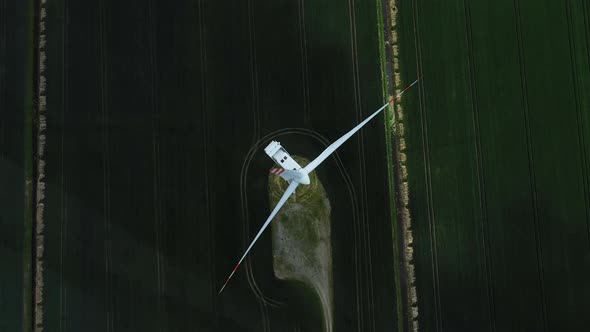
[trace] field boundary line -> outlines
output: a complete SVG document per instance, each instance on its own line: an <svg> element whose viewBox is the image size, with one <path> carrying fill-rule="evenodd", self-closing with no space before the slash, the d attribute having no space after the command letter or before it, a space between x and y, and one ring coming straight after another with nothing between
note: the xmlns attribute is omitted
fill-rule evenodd
<svg viewBox="0 0 590 332"><path fill-rule="evenodd" d="M306 127L310 127L311 125L310 109L309 90L309 76L308 63L307 40L307 34L305 26L305 0L298 0L298 19L299 23L300 45L301 56L302 74L302 83L303 105L303 111L304 123Z"/></svg>
<svg viewBox="0 0 590 332"><path fill-rule="evenodd" d="M586 52L588 64L590 65L590 20L588 16L589 14L589 8L588 1L583 1L584 9L583 15L584 19L585 34L586 46ZM590 211L587 211L587 233L589 245L590 245ZM584 170L589 177L590 175L590 161L586 160L586 169ZM590 179L587 178L586 189L589 196L590 194ZM588 155L585 156L588 158Z"/></svg>
<svg viewBox="0 0 590 332"><path fill-rule="evenodd" d="M6 83L6 56L7 52L6 48L7 32L6 7L6 0L0 0L0 105L3 105L6 100L6 95L5 91Z"/></svg>
<svg viewBox="0 0 590 332"><path fill-rule="evenodd" d="M253 6L253 0L247 0L248 31L249 39L250 66L251 82L252 104L252 108L254 119L253 133L254 132L252 140L253 144L257 141L260 134L260 116L259 112L260 104L260 95L258 83L258 66L256 54L256 31Z"/></svg>
<svg viewBox="0 0 590 332"><path fill-rule="evenodd" d="M577 72L577 59L575 51L575 42L574 38L571 0L566 0L565 2L568 32L568 38L570 55L572 79L576 112L577 137L580 150L580 162L582 181L583 185L582 186L584 197L584 205L586 216L586 225L587 231L589 230L590 220L590 203L588 177L587 169L588 169L586 149L583 124L582 123L583 119L582 110L580 99L580 95L579 78ZM587 237L590 245L590 231Z"/></svg>
<svg viewBox="0 0 590 332"><path fill-rule="evenodd" d="M491 331L496 331L496 317L494 301L494 288L492 274L492 266L490 256L489 221L487 210L487 201L485 175L485 167L484 167L479 114L480 112L477 101L476 69L475 58L473 52L473 38L471 9L469 1L464 1L465 18L466 26L466 38L468 54L468 65L472 107L472 121L475 137L476 166L478 181L478 185L481 223L484 257L484 267L486 275L488 311L491 325Z"/></svg>
<svg viewBox="0 0 590 332"><path fill-rule="evenodd" d="M64 283L64 265L67 260L63 258L67 253L67 247L68 239L67 235L68 223L67 196L65 193L67 187L64 170L65 163L64 158L65 135L63 130L60 134L60 201L60 215L59 272L59 317L67 317L65 313L67 309L67 283ZM61 70L62 79L61 84L61 94L62 107L60 112L62 125L65 127L65 122L66 114L69 109L69 104L66 95L69 90L68 67L66 65L68 61L68 46L69 34L66 28L68 19L67 15L67 11L69 0L63 0L63 6L62 10L63 20L61 24L62 47L61 49L62 53ZM59 319L58 327L60 332L64 330L64 319Z"/></svg>
<svg viewBox="0 0 590 332"><path fill-rule="evenodd" d="M110 142L108 122L109 120L109 114L107 105L109 97L107 88L108 84L107 63L106 55L107 43L105 42L106 28L106 5L102 1L98 3L99 9L98 13L99 25L99 36L98 45L99 49L100 83L100 100L99 105L101 114L102 126L101 130L103 143L102 141L103 183L103 194L104 226L105 236L104 240L105 268L104 275L106 287L106 331L114 331L114 310L111 274L112 256L110 205L111 200L110 195Z"/></svg>
<svg viewBox="0 0 590 332"><path fill-rule="evenodd" d="M529 175L529 184L532 196L533 218L533 223L536 246L537 272L541 299L543 327L544 332L548 330L547 310L546 295L544 283L544 272L542 258L542 249L540 239L538 208L535 173L534 168L534 153L531 141L531 133L529 121L529 116L528 95L526 79L526 68L523 41L522 22L520 11L520 0L514 0L514 4L516 31L519 56L519 62L521 81L521 87L523 102L523 110L527 151Z"/></svg>
<svg viewBox="0 0 590 332"><path fill-rule="evenodd" d="M583 14L584 18L585 34L586 38L584 39L589 42L586 43L586 49L588 62L590 63L590 17L589 19L590 11L590 6L587 1L583 1L584 8L584 12Z"/></svg>
<svg viewBox="0 0 590 332"><path fill-rule="evenodd" d="M147 4L148 14L148 41L151 81L150 99L152 115L152 138L153 202L154 224L154 237L155 243L156 275L157 291L156 300L157 330L162 331L165 310L162 303L163 285L165 282L165 269L162 268L162 240L160 232L162 228L162 209L160 195L161 186L160 145L160 135L158 126L159 120L158 76L157 27L156 29L157 20L155 17L156 9L154 4L154 0L149 0Z"/></svg>
<svg viewBox="0 0 590 332"><path fill-rule="evenodd" d="M209 237L213 243L209 249L209 258L211 263L216 262L216 248L215 244L216 238L216 229L215 224L212 220L212 199L209 178L209 150L208 148L210 140L208 123L209 119L207 73L207 62L206 23L204 12L204 0L198 0L196 3L196 13L199 21L198 25L199 31L199 57L201 73L201 116L202 128L203 150L203 174L205 193L205 210L207 221ZM215 265L210 270L210 294L214 325L218 329L220 325L220 317L217 309L218 305L217 282L217 275Z"/></svg>

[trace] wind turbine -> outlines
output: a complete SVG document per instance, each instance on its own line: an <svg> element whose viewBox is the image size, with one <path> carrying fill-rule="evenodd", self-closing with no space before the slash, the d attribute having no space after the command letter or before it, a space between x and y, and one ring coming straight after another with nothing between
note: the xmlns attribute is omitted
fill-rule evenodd
<svg viewBox="0 0 590 332"><path fill-rule="evenodd" d="M219 296L233 276L258 239L273 219L277 213L300 184L309 185L310 181L308 174L312 172L317 167L339 147L366 124L390 104L400 97L406 91L418 82L420 77L398 94L371 115L329 146L316 158L303 168L294 160L280 144L279 142L273 141L265 148L265 152L282 168L271 168L270 173L278 175L287 181L289 185L269 216L247 249L234 268L219 292Z"/></svg>

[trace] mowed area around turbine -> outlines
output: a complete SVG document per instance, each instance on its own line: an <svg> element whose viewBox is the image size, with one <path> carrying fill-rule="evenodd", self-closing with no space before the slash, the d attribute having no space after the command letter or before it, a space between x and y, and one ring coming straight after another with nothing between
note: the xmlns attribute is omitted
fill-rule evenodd
<svg viewBox="0 0 590 332"><path fill-rule="evenodd" d="M272 140L279 140L292 154L311 159L384 103L381 81L377 3L282 1L207 1L105 1L94 3L55 1L47 2L47 124L43 269L43 297L38 306L45 330L91 331L128 330L279 331L298 329L322 312L318 304L313 312L288 294L293 285L274 278L270 231L263 235L228 287L218 296L219 288L270 212L267 183L272 162L262 149ZM317 169L331 204L334 301L333 326L336 331L383 330L396 325L392 225L384 124L382 116L369 123ZM323 321L310 329L320 331Z"/></svg>
<svg viewBox="0 0 590 332"><path fill-rule="evenodd" d="M401 74L405 82L424 74L419 93L404 97L405 130L410 207L412 220L420 331L465 330L522 331L588 330L590 305L590 158L590 125L589 6L587 1L554 1L505 0L499 1L446 1L442 2L398 1L398 26Z"/></svg>

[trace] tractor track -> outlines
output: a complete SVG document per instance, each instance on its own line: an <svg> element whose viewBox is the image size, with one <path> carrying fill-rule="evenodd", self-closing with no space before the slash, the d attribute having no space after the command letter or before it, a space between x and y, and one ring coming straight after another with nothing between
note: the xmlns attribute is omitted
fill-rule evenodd
<svg viewBox="0 0 590 332"><path fill-rule="evenodd" d="M423 83L418 87L419 91L419 112L420 126L422 135L421 138L423 146L424 175L426 180L426 200L428 211L428 225L430 243L432 276L434 281L432 290L434 298L435 306L434 311L435 329L441 332L443 327L440 298L440 286L438 269L439 265L438 260L436 227L432 185L431 180L431 173L429 139L426 107L425 84ZM416 56L417 72L421 77L423 74L422 51L418 3L414 0L412 5L414 37L416 45Z"/></svg>
<svg viewBox="0 0 590 332"><path fill-rule="evenodd" d="M365 318L372 324L372 330L375 330L374 305L372 282L373 278L372 273L370 239L370 229L368 225L369 218L368 212L365 153L364 144L364 134L361 130L356 138L358 146L360 187L362 199L361 203L362 221L359 225L360 229L360 235L364 240L357 240L363 245L362 249L365 254L365 260L367 265L365 271L367 283L366 288L367 288L368 308L369 317ZM357 122L361 122L364 117L362 113L362 98L360 88L360 84L357 41L356 18L354 4L353 0L348 0L349 20L349 25L351 41L351 57L353 65L352 76L354 91L354 105L357 117ZM365 327L364 321L365 319L363 310L358 310L358 329L361 330ZM357 293L357 308L361 307L360 299L366 297L361 293ZM361 291L363 287L357 286L357 292Z"/></svg>

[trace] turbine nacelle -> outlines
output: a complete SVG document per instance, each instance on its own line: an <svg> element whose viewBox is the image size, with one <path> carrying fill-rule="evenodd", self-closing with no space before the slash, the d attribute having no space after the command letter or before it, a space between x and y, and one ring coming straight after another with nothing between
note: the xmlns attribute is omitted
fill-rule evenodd
<svg viewBox="0 0 590 332"><path fill-rule="evenodd" d="M308 185L310 182L309 176L303 168L290 170L281 168L271 168L268 173L274 174L279 176L288 182L295 182L301 184Z"/></svg>
<svg viewBox="0 0 590 332"><path fill-rule="evenodd" d="M294 181L298 182L299 184L308 185L310 184L310 179L308 174L304 171L303 171L300 170L296 172L300 174L299 178L294 179Z"/></svg>
<svg viewBox="0 0 590 332"><path fill-rule="evenodd" d="M289 182L293 181L300 184L308 185L310 181L307 171L300 166L281 145L279 141L273 141L264 149L265 153L281 168L271 168L270 173L281 176L284 180Z"/></svg>

